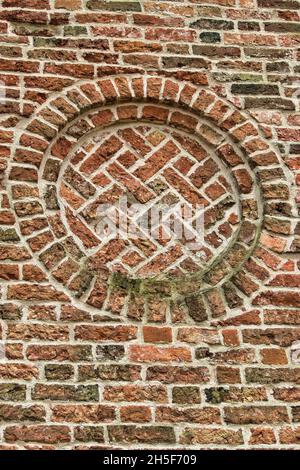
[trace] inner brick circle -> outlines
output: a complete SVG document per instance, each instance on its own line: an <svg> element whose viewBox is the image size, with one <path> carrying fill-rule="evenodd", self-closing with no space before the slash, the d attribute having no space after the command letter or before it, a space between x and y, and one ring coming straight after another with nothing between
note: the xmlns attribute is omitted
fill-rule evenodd
<svg viewBox="0 0 300 470"><path fill-rule="evenodd" d="M181 277L201 271L225 250L234 239L239 228L240 216L239 196L231 176L222 163L204 143L182 132L168 127L145 123L120 125L89 135L81 140L61 170L58 187L62 215L66 223L86 257L88 269L93 273L117 272L133 278L144 278L163 275ZM159 224L154 234L145 232L122 238L113 235L106 237L98 231L99 225L107 215L105 208L110 206L119 207L120 200L126 200L129 210L133 207L145 208L144 214L148 215L153 207L175 207L179 204L190 207L193 220L180 239L175 240L166 233L163 224ZM191 239L185 239L189 229L198 230L196 211L200 207L204 208L201 212L203 217L202 234L197 234L191 247Z"/></svg>

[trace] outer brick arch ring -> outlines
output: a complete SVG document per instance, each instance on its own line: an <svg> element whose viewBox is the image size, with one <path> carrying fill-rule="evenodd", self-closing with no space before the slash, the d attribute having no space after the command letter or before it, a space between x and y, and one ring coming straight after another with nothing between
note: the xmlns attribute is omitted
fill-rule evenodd
<svg viewBox="0 0 300 470"><path fill-rule="evenodd" d="M262 213L258 214L254 199L247 197L249 178L257 188L257 196L261 197L252 168L258 166L266 168L279 162L277 155L269 147L268 143L260 137L258 130L243 112L238 111L231 105L211 92L192 85L154 76L148 77L123 77L86 82L81 85L71 87L62 95L49 101L26 126L15 154L15 162L21 162L24 157L26 165L30 159L36 163L27 167L37 168L43 159L40 171L46 178L49 184L47 190L51 191L58 177L60 162L66 159L71 149L78 139L90 132L116 124L116 118L112 113L112 106L116 105L117 118L124 122L135 122L137 117L134 103L146 102L141 116L145 121L163 124L167 123L186 132L196 134L209 144L215 147L219 157L229 166L235 177L241 196L245 195L245 205L243 210L247 215L248 220L241 231L239 240L231 246L229 252L209 268L205 275L206 284L204 291L220 286L241 268L246 259L250 256L257 243L261 229ZM33 248L35 257L45 266L48 273L52 270L62 255L60 252L61 240L65 235L65 229L61 223L58 211L47 214L39 199L31 195L32 207L32 214L23 214L20 199L16 201L15 207L17 215L20 220L34 214L42 221L44 213L48 216L46 225L37 226L37 235L32 232L27 236L29 245ZM92 307L102 308L107 295L106 287L108 279L104 278L99 281L94 297L101 300L89 303ZM195 280L177 288L177 295L182 296L201 291L202 277L198 284ZM87 273L80 268L71 289L72 295L82 296L81 287L86 280ZM216 129L226 133L235 143L232 147L220 140ZM238 155L246 156L247 167L239 161ZM63 269L70 269L73 275L71 263L68 258ZM24 148L29 146L33 149L25 155ZM16 181L13 168L9 179ZM31 185L33 195L33 185L38 183L38 175ZM155 109L152 103L158 103L163 106ZM175 110L170 111L170 106L176 106ZM69 246L71 251L78 248ZM238 154L234 150L238 146Z"/></svg>

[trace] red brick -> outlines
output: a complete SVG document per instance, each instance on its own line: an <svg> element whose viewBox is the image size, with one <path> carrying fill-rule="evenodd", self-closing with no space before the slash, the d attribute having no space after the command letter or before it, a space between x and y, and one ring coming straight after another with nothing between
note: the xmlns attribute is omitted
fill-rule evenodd
<svg viewBox="0 0 300 470"><path fill-rule="evenodd" d="M147 380L156 380L160 381L164 383L183 383L189 384L206 383L209 379L209 370L205 367L187 367L165 366L149 366L147 372Z"/></svg>
<svg viewBox="0 0 300 470"><path fill-rule="evenodd" d="M29 345L26 352L28 359L34 361L47 361L51 360L62 361L70 361L74 362L82 360L89 360L91 357L91 348L88 346L75 346L66 344L68 345Z"/></svg>
<svg viewBox="0 0 300 470"><path fill-rule="evenodd" d="M7 335L8 339L15 340L21 340L25 341L33 339L35 340L56 341L61 341L69 339L69 331L68 327L63 326L36 324L31 323L30 325L20 323L18 324L10 325L8 328Z"/></svg>
<svg viewBox="0 0 300 470"><path fill-rule="evenodd" d="M16 364L0 364L0 378L7 380L16 379L29 381L37 378L39 373L36 367L29 364L20 364L14 363Z"/></svg>
<svg viewBox="0 0 300 470"><path fill-rule="evenodd" d="M299 444L300 436L300 427L296 427L294 428L290 427L286 427L281 429L280 428L279 439L280 443L283 444Z"/></svg>
<svg viewBox="0 0 300 470"><path fill-rule="evenodd" d="M229 423L236 424L262 424L266 423L273 424L278 424L290 421L288 416L286 407L282 406L250 406L248 407L225 407L225 421Z"/></svg>
<svg viewBox="0 0 300 470"><path fill-rule="evenodd" d="M149 40L155 40L159 39L161 41L182 41L193 42L196 36L196 32L191 30L170 29L158 28L146 28L145 34L145 38Z"/></svg>
<svg viewBox="0 0 300 470"><path fill-rule="evenodd" d="M8 442L22 441L27 442L32 442L51 443L53 444L63 442L68 442L71 440L70 433L70 429L65 426L51 426L37 425L35 426L12 426L5 429L5 440Z"/></svg>
<svg viewBox="0 0 300 470"><path fill-rule="evenodd" d="M60 9L60 8L68 10L77 10L81 8L82 6L82 0L55 0L55 8Z"/></svg>
<svg viewBox="0 0 300 470"><path fill-rule="evenodd" d="M267 348L266 349L262 349L260 352L262 359L262 363L267 364L275 364L273 365L280 364L287 364L288 362L287 358L286 353L283 349Z"/></svg>
<svg viewBox="0 0 300 470"><path fill-rule="evenodd" d="M67 300L66 294L61 293L51 286L44 286L33 284L19 284L9 287L8 292L8 299L29 300L41 300L52 301L50 300L62 301Z"/></svg>
<svg viewBox="0 0 300 470"><path fill-rule="evenodd" d="M182 433L180 437L180 443L187 445L205 444L212 445L210 444L232 446L240 445L244 444L242 432L240 429L236 430L217 428L212 429L208 428L200 427L202 428L186 428Z"/></svg>
<svg viewBox="0 0 300 470"><path fill-rule="evenodd" d="M148 343L168 343L172 342L172 329L169 327L167 327L143 326L143 331L144 341Z"/></svg>
<svg viewBox="0 0 300 470"><path fill-rule="evenodd" d="M144 386L140 385L115 385L111 386L105 386L103 395L104 399L108 401L119 402L143 402L150 401L160 403L164 403L168 400L166 387L161 385L148 385Z"/></svg>
<svg viewBox="0 0 300 470"><path fill-rule="evenodd" d="M115 416L115 408L111 406L105 405L73 405L52 405L52 421L55 422L88 423L110 422L114 420Z"/></svg>
<svg viewBox="0 0 300 470"><path fill-rule="evenodd" d="M168 161L177 154L179 153L179 149L171 142L168 142L159 150L150 156L146 161L144 165L140 167L136 170L135 175L143 181L146 181L157 172L162 168L163 168Z"/></svg>
<svg viewBox="0 0 300 470"><path fill-rule="evenodd" d="M251 431L251 435L249 440L249 444L251 445L270 444L268 445L275 444L276 442L276 438L273 429L259 427L261 428L252 428Z"/></svg>
<svg viewBox="0 0 300 470"><path fill-rule="evenodd" d="M143 406L124 406L120 408L120 413L121 421L124 422L143 423L151 421L151 410L149 407Z"/></svg>
<svg viewBox="0 0 300 470"><path fill-rule="evenodd" d="M19 278L19 269L18 265L12 265L4 264L0 264L0 279L4 280L5 281L14 280L18 280Z"/></svg>
<svg viewBox="0 0 300 470"><path fill-rule="evenodd" d="M238 333L239 332L235 329L226 329L222 331L222 332L224 344L227 346L238 346L240 345L240 341Z"/></svg>
<svg viewBox="0 0 300 470"><path fill-rule="evenodd" d="M218 383L223 384L233 384L240 383L241 381L239 368L233 367L221 366L217 366L216 370Z"/></svg>
<svg viewBox="0 0 300 470"><path fill-rule="evenodd" d="M197 119L192 116L186 115L182 113L178 112L173 112L175 113L172 113L170 122L173 126L184 129L185 130L191 131L195 130L198 123Z"/></svg>
<svg viewBox="0 0 300 470"><path fill-rule="evenodd" d="M183 408L179 408L163 406L159 406L156 410L156 422L177 423L185 422L188 423L215 424L221 424L220 409L211 407Z"/></svg>
<svg viewBox="0 0 300 470"><path fill-rule="evenodd" d="M75 330L75 337L77 340L102 341L107 341L109 340L114 341L118 341L122 342L131 340L136 338L137 328L133 326L102 326L85 325L81 326L77 326Z"/></svg>
<svg viewBox="0 0 300 470"><path fill-rule="evenodd" d="M78 64L74 65L72 64L62 63L58 65L52 64L47 62L44 67L44 72L55 75L64 75L83 79L84 78L93 78L94 72L94 68L92 65ZM1 61L0 63L0 70L1 68Z"/></svg>
<svg viewBox="0 0 300 470"><path fill-rule="evenodd" d="M167 347L161 348L153 346L148 346L130 346L129 353L131 360L135 362L180 362L182 361L189 362L192 360L191 356L191 352L188 348L180 347Z"/></svg>

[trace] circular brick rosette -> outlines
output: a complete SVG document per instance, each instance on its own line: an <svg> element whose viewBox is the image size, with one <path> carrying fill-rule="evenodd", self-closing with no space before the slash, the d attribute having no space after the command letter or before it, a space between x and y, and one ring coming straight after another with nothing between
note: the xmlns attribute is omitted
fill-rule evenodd
<svg viewBox="0 0 300 470"><path fill-rule="evenodd" d="M84 83L68 89L58 97L49 100L21 131L10 174L14 207L21 232L38 264L54 285L75 300L78 305L95 313L121 314L126 303L128 316L139 321L146 312L151 318L151 312L166 312L171 304L173 316L181 318L179 311L187 311L195 321L206 321L208 316L224 316L233 303L259 290L259 284L251 279L247 270L248 261L258 247L262 236L265 242L273 236L267 231L271 224L280 224L280 218L268 218L268 207L288 198L288 188L284 171L276 172L276 165L280 165L280 158L264 137L263 133L248 116L209 90L186 83L159 77L122 76ZM126 236L103 232L103 221L112 207L117 217L117 226L120 230L122 210L120 201L126 201L127 219L135 220L134 208L138 206L146 218L153 208L184 206L189 208L188 227L183 237L177 238L166 231L163 222L159 221L152 232L146 233L134 222L135 234L127 230ZM17 193L20 163L26 163L30 185L26 194ZM175 225L176 214L169 219ZM194 233L194 238L186 236L189 231Z"/></svg>

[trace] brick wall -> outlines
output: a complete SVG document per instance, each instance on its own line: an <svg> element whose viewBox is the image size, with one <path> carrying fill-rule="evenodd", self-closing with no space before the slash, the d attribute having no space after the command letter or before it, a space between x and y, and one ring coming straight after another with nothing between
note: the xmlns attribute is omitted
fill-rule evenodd
<svg viewBox="0 0 300 470"><path fill-rule="evenodd" d="M298 448L300 441L300 326L300 271L299 174L300 131L299 0L118 1L74 0L0 0L0 80L7 96L0 101L0 328L1 340L0 381L0 450L8 449L219 448ZM99 203L113 203L124 195L139 204L183 201L204 206L205 240L197 250L161 237L102 240L96 229Z"/></svg>

